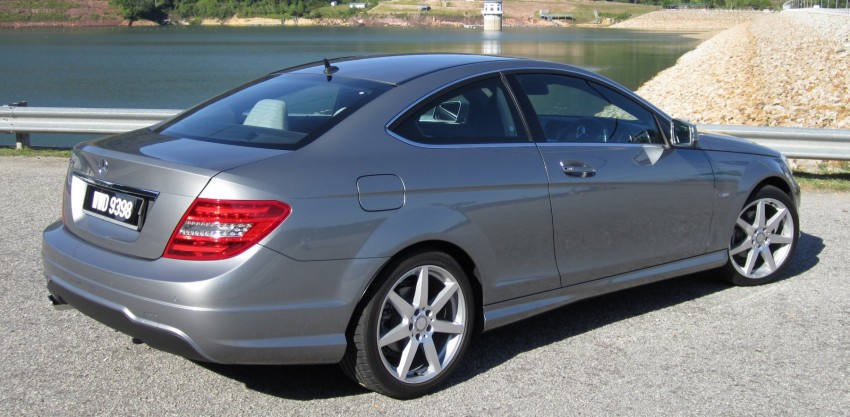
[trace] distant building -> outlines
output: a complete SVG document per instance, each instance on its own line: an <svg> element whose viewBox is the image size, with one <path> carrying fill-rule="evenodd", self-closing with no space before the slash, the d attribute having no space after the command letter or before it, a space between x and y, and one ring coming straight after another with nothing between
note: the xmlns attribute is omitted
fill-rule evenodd
<svg viewBox="0 0 850 417"><path fill-rule="evenodd" d="M352 8L360 9L364 9L367 7L367 3L359 2L355 2L353 3L349 3L349 7Z"/></svg>
<svg viewBox="0 0 850 417"><path fill-rule="evenodd" d="M484 7L482 10L485 31L502 31L502 17L503 13L502 8L502 0L484 0Z"/></svg>

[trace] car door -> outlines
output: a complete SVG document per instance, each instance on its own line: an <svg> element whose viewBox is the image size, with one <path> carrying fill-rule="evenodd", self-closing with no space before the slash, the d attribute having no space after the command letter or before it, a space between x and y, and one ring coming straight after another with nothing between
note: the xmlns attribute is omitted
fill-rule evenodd
<svg viewBox="0 0 850 417"><path fill-rule="evenodd" d="M593 80L562 74L517 74L513 80L514 88L525 94L519 94L548 172L553 218L554 245L563 287L654 266L704 253L713 210L714 180L711 167L705 155L698 149L671 147L666 141L654 113L635 99Z"/></svg>
<svg viewBox="0 0 850 417"><path fill-rule="evenodd" d="M551 229L551 211L548 193L548 179L540 154L528 135L506 85L497 73L462 82L439 92L415 107L389 128L394 136L416 147L415 159L399 154L397 172L405 184L405 212L417 213L408 229L431 221L444 225L447 231L432 234L434 239L452 242L467 251L476 264L476 274L481 278L483 303L490 304L559 288L560 276L554 257Z"/></svg>

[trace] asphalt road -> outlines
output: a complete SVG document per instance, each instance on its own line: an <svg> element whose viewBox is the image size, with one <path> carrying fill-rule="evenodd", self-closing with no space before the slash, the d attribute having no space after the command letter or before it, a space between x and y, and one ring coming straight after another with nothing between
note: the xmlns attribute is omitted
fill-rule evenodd
<svg viewBox="0 0 850 417"><path fill-rule="evenodd" d="M847 415L850 408L850 248L850 194L804 193L801 243L787 277L771 285L753 288L730 288L708 273L684 277L571 305L551 313L487 333L475 340L463 365L445 389L419 400L397 401L363 390L349 381L335 366L261 367L203 365L148 348L73 311L55 311L48 305L40 260L41 230L59 216L60 192L67 163L62 158L0 158L0 258L3 273L0 282L0 410L2 416L45 415L407 415L747 415Z"/></svg>

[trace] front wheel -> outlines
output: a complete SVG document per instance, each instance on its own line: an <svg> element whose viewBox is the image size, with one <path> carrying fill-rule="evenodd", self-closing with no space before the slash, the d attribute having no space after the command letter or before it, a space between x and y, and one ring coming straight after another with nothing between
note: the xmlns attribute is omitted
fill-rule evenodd
<svg viewBox="0 0 850 417"><path fill-rule="evenodd" d="M767 283L774 280L787 267L796 248L799 234L799 225L796 207L789 196L774 186L765 186L750 198L738 216L729 247L729 261L724 268L728 280L735 285L749 286Z"/></svg>
<svg viewBox="0 0 850 417"><path fill-rule="evenodd" d="M474 298L467 276L454 259L441 252L419 252L389 266L386 273L381 275L382 283L363 309L355 328L342 366L345 371L364 387L397 398L414 398L431 392L446 379L457 365L470 342L474 325Z"/></svg>

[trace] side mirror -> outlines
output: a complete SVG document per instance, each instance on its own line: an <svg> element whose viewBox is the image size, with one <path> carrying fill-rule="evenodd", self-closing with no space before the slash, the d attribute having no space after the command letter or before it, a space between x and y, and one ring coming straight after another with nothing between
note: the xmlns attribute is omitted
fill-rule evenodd
<svg viewBox="0 0 850 417"><path fill-rule="evenodd" d="M679 119L674 119L671 128L670 137L673 145L681 147L696 147L698 144L698 133L695 125Z"/></svg>

